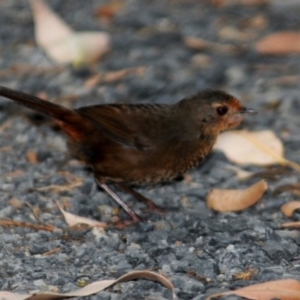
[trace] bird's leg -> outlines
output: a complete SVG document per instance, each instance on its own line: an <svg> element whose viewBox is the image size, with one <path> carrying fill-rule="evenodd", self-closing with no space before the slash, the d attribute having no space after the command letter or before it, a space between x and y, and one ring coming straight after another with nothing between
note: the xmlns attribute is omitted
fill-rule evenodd
<svg viewBox="0 0 300 300"><path fill-rule="evenodd" d="M126 192L130 194L135 198L140 201L141 201L146 204L149 210L160 213L164 213L166 212L165 209L160 207L156 205L153 201L139 193L126 185L122 183L115 183L119 188Z"/></svg>
<svg viewBox="0 0 300 300"><path fill-rule="evenodd" d="M137 215L128 205L124 203L122 199L112 190L106 185L108 184L103 183L100 179L96 179L99 186L109 194L124 210L129 214L133 221L134 222L141 222L142 220L142 218Z"/></svg>

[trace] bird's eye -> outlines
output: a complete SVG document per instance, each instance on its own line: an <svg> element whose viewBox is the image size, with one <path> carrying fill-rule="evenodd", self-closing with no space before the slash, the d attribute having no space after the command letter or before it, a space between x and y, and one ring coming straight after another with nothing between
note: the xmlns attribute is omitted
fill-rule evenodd
<svg viewBox="0 0 300 300"><path fill-rule="evenodd" d="M226 106L220 106L216 108L216 110L217 114L221 116L225 115L228 111L228 107Z"/></svg>

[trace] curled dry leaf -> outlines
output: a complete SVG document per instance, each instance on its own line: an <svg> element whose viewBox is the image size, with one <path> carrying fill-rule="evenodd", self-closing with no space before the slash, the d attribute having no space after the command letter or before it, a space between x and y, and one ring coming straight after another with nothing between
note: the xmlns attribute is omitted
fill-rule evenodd
<svg viewBox="0 0 300 300"><path fill-rule="evenodd" d="M245 130L235 130L222 133L218 136L216 144L214 146L214 150L219 150L223 152L229 160L239 164L251 164L263 166L266 166L274 164L280 164L289 166L300 172L300 166L297 164L284 158L284 150L282 142L277 138L273 131L267 130L252 132Z"/></svg>
<svg viewBox="0 0 300 300"><path fill-rule="evenodd" d="M211 300L221 296L230 295L236 295L247 299L256 300L268 300L272 299L291 300L300 300L300 284L297 280L291 279L284 279L282 280L270 281L265 283L257 284L242 288L235 291L231 291L215 294L205 299L207 300Z"/></svg>
<svg viewBox="0 0 300 300"><path fill-rule="evenodd" d="M84 64L96 61L98 59L109 50L110 38L108 34L103 32L80 32L78 33L74 31L53 11L41 0L30 0L35 26L35 34L36 42L48 55L52 59L56 62L62 64L72 63L76 65Z"/></svg>
<svg viewBox="0 0 300 300"><path fill-rule="evenodd" d="M255 47L257 52L261 53L262 54L266 54L279 55L293 53L300 53L300 32L292 31L282 31L267 36L263 38L257 42Z"/></svg>
<svg viewBox="0 0 300 300"><path fill-rule="evenodd" d="M283 205L282 204L281 210L284 215L288 217L291 217L293 214L295 210L300 208L300 201L291 201L287 203Z"/></svg>
<svg viewBox="0 0 300 300"><path fill-rule="evenodd" d="M109 287L118 283L125 282L137 279L146 279L159 282L161 284L172 291L172 296L175 300L176 296L172 283L163 276L157 273L150 271L146 270L142 271L132 271L122 276L117 279L107 280L103 280L92 283L76 291L62 294L56 293L38 293L30 295L22 295L4 291L0 293L0 298L7 300L55 300L64 299L76 297L83 297L92 295L104 290Z"/></svg>
<svg viewBox="0 0 300 300"><path fill-rule="evenodd" d="M58 202L59 201L55 201L59 209L63 215L65 219L65 220L69 226L74 226L80 224L85 224L91 226L107 227L107 224L103 222L101 222L83 217L78 216L65 211L60 205Z"/></svg>
<svg viewBox="0 0 300 300"><path fill-rule="evenodd" d="M245 209L251 206L257 202L262 196L267 189L268 188L267 184L265 180L262 180L246 189L242 190L231 190L215 189L210 192L207 198L207 206L211 209L221 212L240 211Z"/></svg>

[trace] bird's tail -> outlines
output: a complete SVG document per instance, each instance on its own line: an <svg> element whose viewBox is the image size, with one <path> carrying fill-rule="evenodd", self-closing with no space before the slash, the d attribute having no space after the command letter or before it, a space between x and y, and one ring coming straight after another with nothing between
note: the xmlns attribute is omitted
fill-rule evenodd
<svg viewBox="0 0 300 300"><path fill-rule="evenodd" d="M18 103L21 105L42 113L51 117L52 117L58 121L58 123L67 134L75 141L79 142L85 139L90 133L94 131L95 127L89 121L85 119L78 113L75 110L69 109L60 105L52 103L29 94L14 90L1 86L0 87L0 96L2 96Z"/></svg>

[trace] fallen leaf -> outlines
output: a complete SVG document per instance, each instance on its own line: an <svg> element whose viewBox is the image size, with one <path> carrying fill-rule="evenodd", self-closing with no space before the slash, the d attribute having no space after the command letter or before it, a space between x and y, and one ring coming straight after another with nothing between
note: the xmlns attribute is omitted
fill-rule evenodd
<svg viewBox="0 0 300 300"><path fill-rule="evenodd" d="M276 86L281 85L290 86L297 85L300 80L300 76L296 75L283 75L285 76L280 76L275 78L269 79L268 80L266 83L269 85L267 86Z"/></svg>
<svg viewBox="0 0 300 300"><path fill-rule="evenodd" d="M39 162L37 154L34 150L31 150L27 151L27 152L25 156L28 162L33 163L31 164L35 164Z"/></svg>
<svg viewBox="0 0 300 300"><path fill-rule="evenodd" d="M9 152L13 149L9 146L5 146L0 148L0 152ZM1 131L1 127L0 125L0 129Z"/></svg>
<svg viewBox="0 0 300 300"><path fill-rule="evenodd" d="M44 256L49 256L60 252L61 250L61 248L57 247L55 248L50 250L41 254Z"/></svg>
<svg viewBox="0 0 300 300"><path fill-rule="evenodd" d="M256 51L262 54L267 54L278 55L294 53L300 53L300 32L294 31L281 31L267 36L259 40L255 45Z"/></svg>
<svg viewBox="0 0 300 300"><path fill-rule="evenodd" d="M87 218L78 216L65 211L60 205L58 202L59 201L55 201L59 209L63 215L65 219L65 220L69 226L74 226L80 224L85 224L90 226L94 226L107 227L107 224L103 222L101 222Z"/></svg>
<svg viewBox="0 0 300 300"><path fill-rule="evenodd" d="M8 202L9 205L18 209L22 209L24 205L23 204L18 198L12 197L14 198L11 198Z"/></svg>
<svg viewBox="0 0 300 300"><path fill-rule="evenodd" d="M281 227L286 228L300 228L300 221L295 221L297 222L289 222L283 223L282 222Z"/></svg>
<svg viewBox="0 0 300 300"><path fill-rule="evenodd" d="M228 131L220 134L214 147L214 150L219 150L223 152L229 160L239 164L251 164L263 166L268 166L274 164L280 164L289 166L300 172L300 166L297 164L284 158L284 150L282 142L277 138L273 131L267 130L252 132L245 130L236 130L232 131Z"/></svg>
<svg viewBox="0 0 300 300"><path fill-rule="evenodd" d="M254 175L254 173L247 171L235 166L231 165L226 165L225 168L234 172L235 172L236 175L239 180L244 180L249 178Z"/></svg>
<svg viewBox="0 0 300 300"><path fill-rule="evenodd" d="M293 214L295 210L300 208L300 201L291 201L281 206L281 210L284 215L288 217L291 217Z"/></svg>
<svg viewBox="0 0 300 300"><path fill-rule="evenodd" d="M89 87L89 88L97 86L99 83L104 82L113 82L118 81L126 77L127 76L132 74L140 76L145 74L146 68L144 67L133 67L135 68L130 68L122 69L117 71L113 71L101 74L97 74L87 79L84 85L85 87Z"/></svg>
<svg viewBox="0 0 300 300"><path fill-rule="evenodd" d="M151 271L145 270L140 271L132 271L116 279L96 281L76 291L62 294L49 292L47 293L35 293L31 295L18 294L5 291L0 292L0 299L11 300L55 300L71 298L76 297L83 297L92 295L104 290L109 287L118 283L125 282L137 279L146 279L159 282L161 284L172 291L172 298L175 299L176 295L172 283L167 279L163 276L157 273Z"/></svg>
<svg viewBox="0 0 300 300"><path fill-rule="evenodd" d="M23 173L25 172L21 170L18 170L14 171L11 172L5 173L3 175L2 174L3 178L10 179L14 178L23 177L25 173Z"/></svg>
<svg viewBox="0 0 300 300"><path fill-rule="evenodd" d="M254 32L250 31L245 32L245 30L240 29L242 28L237 28L233 26L223 26L219 29L218 33L221 39L229 41L237 41L241 43L244 42L248 41L253 39Z"/></svg>
<svg viewBox="0 0 300 300"><path fill-rule="evenodd" d="M62 64L72 63L76 66L93 62L97 60L109 50L110 38L108 34L103 32L76 32L68 25L53 11L41 0L30 0L35 26L35 35L36 43L46 52L48 56L56 62Z"/></svg>
<svg viewBox="0 0 300 300"><path fill-rule="evenodd" d="M233 291L229 291L212 295L205 300L211 300L221 296L230 295L236 295L247 299L256 300L268 300L272 299L289 300L300 300L300 284L297 280L291 279L283 279L281 280L271 281L259 284L256 284Z"/></svg>
<svg viewBox="0 0 300 300"><path fill-rule="evenodd" d="M77 187L81 186L83 182L82 178L79 178L67 172L58 172L62 175L65 176L70 183L63 185L51 185L37 188L33 188L33 190L46 192L48 191L52 191L58 193L64 192L66 191L70 191L76 187Z"/></svg>
<svg viewBox="0 0 300 300"><path fill-rule="evenodd" d="M267 184L265 180L262 180L246 189L242 190L234 190L214 189L210 192L207 198L207 204L208 208L221 212L225 212L240 211L245 209L251 206L257 202L262 196L267 189L268 188Z"/></svg>
<svg viewBox="0 0 300 300"><path fill-rule="evenodd" d="M110 19L114 17L123 7L124 5L124 1L116 0L115 0L99 6L98 7L95 12L96 15L100 18Z"/></svg>
<svg viewBox="0 0 300 300"><path fill-rule="evenodd" d="M223 53L237 53L239 49L235 46L226 44L221 44L207 41L203 39L194 37L186 37L184 40L185 45L190 48L192 49L201 50L207 50L205 49L214 50Z"/></svg>

